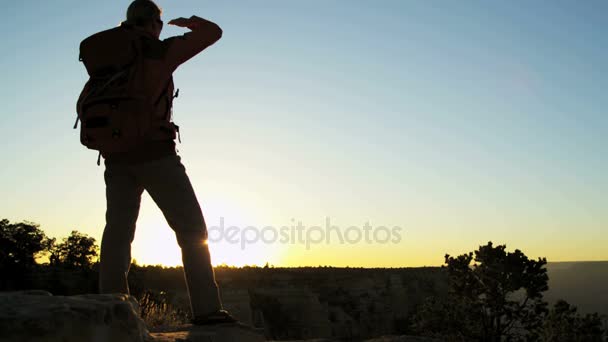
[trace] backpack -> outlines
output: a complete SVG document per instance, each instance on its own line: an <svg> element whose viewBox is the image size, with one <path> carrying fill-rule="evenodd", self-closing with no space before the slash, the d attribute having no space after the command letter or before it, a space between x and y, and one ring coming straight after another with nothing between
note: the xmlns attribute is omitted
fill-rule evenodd
<svg viewBox="0 0 608 342"><path fill-rule="evenodd" d="M165 131L164 138L174 139L177 126L170 122L170 113L173 94L160 94L170 97L168 112L165 120L160 120L153 115L158 100L148 93L145 76L143 48L144 38L133 30L118 27L92 35L80 43L80 57L90 77L83 89L77 102L77 115L74 130L81 121L80 142L88 148L99 151L100 156L111 153L131 151L159 133L157 128L161 128Z"/></svg>

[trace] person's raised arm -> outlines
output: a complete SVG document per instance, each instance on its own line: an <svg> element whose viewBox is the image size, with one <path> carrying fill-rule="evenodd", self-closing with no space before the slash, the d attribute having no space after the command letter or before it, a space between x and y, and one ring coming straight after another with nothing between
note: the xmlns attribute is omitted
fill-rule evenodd
<svg viewBox="0 0 608 342"><path fill-rule="evenodd" d="M173 70L217 41L222 37L223 30L217 24L202 18L195 16L188 18L179 18L171 20L168 24L187 28L192 32L188 32L181 36L171 37L165 41L168 43L167 60Z"/></svg>

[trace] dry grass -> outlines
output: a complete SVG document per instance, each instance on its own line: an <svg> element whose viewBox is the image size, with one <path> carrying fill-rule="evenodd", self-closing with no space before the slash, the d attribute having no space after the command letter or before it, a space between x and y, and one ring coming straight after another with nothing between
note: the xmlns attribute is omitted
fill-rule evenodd
<svg viewBox="0 0 608 342"><path fill-rule="evenodd" d="M140 307L140 314L149 330L155 330L155 328L177 326L184 324L188 322L188 315L184 310L177 307L169 301L165 292L161 292L158 294L154 294L147 292L138 299Z"/></svg>

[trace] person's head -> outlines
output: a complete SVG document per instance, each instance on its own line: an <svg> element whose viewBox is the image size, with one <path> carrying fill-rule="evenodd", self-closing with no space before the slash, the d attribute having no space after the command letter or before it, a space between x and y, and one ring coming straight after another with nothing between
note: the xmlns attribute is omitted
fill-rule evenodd
<svg viewBox="0 0 608 342"><path fill-rule="evenodd" d="M156 5L155 1L149 0L135 0L128 6L126 17L126 23L144 30L152 34L158 38L162 30L163 24L161 19L162 9Z"/></svg>

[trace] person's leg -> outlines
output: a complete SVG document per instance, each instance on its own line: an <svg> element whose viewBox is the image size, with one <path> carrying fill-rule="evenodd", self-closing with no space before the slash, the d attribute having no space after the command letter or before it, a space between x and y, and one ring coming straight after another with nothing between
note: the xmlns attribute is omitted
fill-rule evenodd
<svg viewBox="0 0 608 342"><path fill-rule="evenodd" d="M106 186L106 198L107 202L106 223L102 239L101 248L99 279L99 287L100 293L124 293L129 294L127 276L131 262L131 244L134 237L137 217L138 217L143 187L139 184L127 165L107 165L104 175Z"/></svg>
<svg viewBox="0 0 608 342"><path fill-rule="evenodd" d="M143 185L163 213L169 225L175 232L182 254L185 277L190 298L192 314L194 318L207 315L222 309L219 293L211 263L209 249L207 243L207 230L201 209L187 174L179 156L171 156L160 160L147 163L138 166Z"/></svg>

